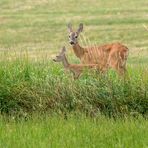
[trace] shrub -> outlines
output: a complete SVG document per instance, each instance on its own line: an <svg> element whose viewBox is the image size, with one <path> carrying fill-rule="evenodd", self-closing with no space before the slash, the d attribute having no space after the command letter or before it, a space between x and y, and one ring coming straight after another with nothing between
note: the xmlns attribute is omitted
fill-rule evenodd
<svg viewBox="0 0 148 148"><path fill-rule="evenodd" d="M92 116L96 116L100 113L110 116L121 116L133 114L138 114L147 115L148 109L148 72L145 68L134 69L134 67L128 67L128 75L124 78L118 77L114 71L110 71L104 75L93 73L85 72L79 80L73 81L71 73L65 73L62 67L57 64L50 62L38 62L31 61L24 59L18 59L12 62L0 62L0 110L2 114L25 116L34 112L38 112L43 113L48 112L65 113L75 111L81 112Z"/></svg>

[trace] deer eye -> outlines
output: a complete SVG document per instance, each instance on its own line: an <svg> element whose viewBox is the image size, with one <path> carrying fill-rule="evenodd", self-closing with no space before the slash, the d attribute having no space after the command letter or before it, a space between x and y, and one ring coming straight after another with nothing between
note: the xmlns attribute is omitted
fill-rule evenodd
<svg viewBox="0 0 148 148"><path fill-rule="evenodd" d="M76 39L78 36L75 36Z"/></svg>

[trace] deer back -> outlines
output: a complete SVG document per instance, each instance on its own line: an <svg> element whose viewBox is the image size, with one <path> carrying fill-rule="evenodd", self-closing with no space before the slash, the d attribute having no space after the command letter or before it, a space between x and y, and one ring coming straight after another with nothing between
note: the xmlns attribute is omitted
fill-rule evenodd
<svg viewBox="0 0 148 148"><path fill-rule="evenodd" d="M128 48L125 46L119 43L112 43L114 44L109 44L101 46L88 48L85 49L86 51L83 56L82 56L80 60L81 60L82 63L89 64L99 64L101 66L107 66L109 65L111 67L120 61L121 64L123 65L127 59L128 53Z"/></svg>

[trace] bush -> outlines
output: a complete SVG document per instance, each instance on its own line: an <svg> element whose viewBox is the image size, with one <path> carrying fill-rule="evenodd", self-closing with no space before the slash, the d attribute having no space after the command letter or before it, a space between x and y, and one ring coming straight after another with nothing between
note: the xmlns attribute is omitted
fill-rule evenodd
<svg viewBox="0 0 148 148"><path fill-rule="evenodd" d="M110 116L121 116L133 114L136 115L147 115L148 111L148 71L143 68L135 69L131 67L128 67L128 75L124 78L119 78L113 71L109 71L108 73L104 75L93 73L85 72L79 80L73 81L71 73L64 73L64 69L60 66L51 62L37 62L29 61L25 59L19 59L12 62L5 61L0 63L0 110L2 114L25 116L34 112L44 113L47 112L51 113L53 112L65 114L66 113L76 111L84 113L91 116L96 116L101 113Z"/></svg>

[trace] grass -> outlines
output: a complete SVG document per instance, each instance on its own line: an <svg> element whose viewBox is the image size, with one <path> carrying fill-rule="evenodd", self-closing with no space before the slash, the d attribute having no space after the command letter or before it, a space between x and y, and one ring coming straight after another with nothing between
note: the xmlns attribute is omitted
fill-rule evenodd
<svg viewBox="0 0 148 148"><path fill-rule="evenodd" d="M148 109L148 50L148 32L143 26L144 23L148 27L148 6L148 2L144 0L136 0L132 1L126 0L90 0L66 0L39 0L35 1L31 0L1 0L0 3L0 110L1 114L0 121L0 147L96 147L124 147L135 148L148 147L147 139L148 139L147 131L148 127L147 121ZM79 63L79 61L74 55L68 42L68 38L67 23L71 22L76 30L81 21L84 25L84 30L81 34L79 43L83 46L99 45L112 42L121 42L129 47L130 51L127 64L128 70L128 76L125 80L120 78L111 70L105 75L99 75L95 73L85 72L79 80L73 81L70 73L64 73L63 67L59 64L55 64L51 60L63 45L67 46L70 63Z"/></svg>
<svg viewBox="0 0 148 148"><path fill-rule="evenodd" d="M66 45L69 49L68 38L68 34L66 26L68 22L72 22L75 29L81 21L84 23L84 30L83 35L87 37L91 42L91 44L102 44L111 42L120 41L125 44L129 47L131 52L134 52L140 49L144 49L143 50L140 55L145 55L143 52L147 51L146 48L148 44L147 40L148 34L146 30L144 29L143 24L147 24L147 14L148 10L146 1L141 1L135 0L134 2L125 0L121 1L112 0L111 2L98 0L100 1L93 0L91 2L87 0L77 1L70 0L68 1L59 0L61 1L53 0L50 1L46 0L42 1L38 0L37 2L25 0L25 1L22 0L13 2L9 0L2 0L0 7L0 18L1 22L0 27L0 41L1 49L6 50L12 49L10 51L17 50L29 50L30 52L29 56L32 57L34 55L34 51L46 50L48 54L55 53L61 46ZM88 45L88 43L82 42L81 45ZM134 56L131 53L130 57Z"/></svg>
<svg viewBox="0 0 148 148"><path fill-rule="evenodd" d="M29 147L33 148L36 147L52 147L56 148L61 147L69 147L73 148L78 147L100 147L104 148L108 147L112 148L116 147L120 148L124 147L129 148L139 148L141 147L146 148L148 145L147 138L148 140L148 122L140 117L136 120L131 118L113 120L115 119L109 119L101 115L97 118L93 119L86 117L82 115L76 116L74 114L70 114L66 120L62 117L56 116L48 117L50 116L39 117L35 117L27 121L13 121L13 119L9 120L9 122L5 119L1 119L0 126L0 147L20 147L24 148Z"/></svg>
<svg viewBox="0 0 148 148"><path fill-rule="evenodd" d="M46 60L34 62L25 57L21 59L17 59L13 61L1 62L0 71L0 99L1 103L0 107L1 113L8 114L14 116L27 117L34 112L40 112L44 113L47 112L66 113L75 111L79 111L87 115L92 116L96 116L100 112L108 116L124 116L132 114L141 115L147 116L147 110L148 102L147 98L148 80L147 69L141 67L141 65L137 70L130 66L128 69L128 77L124 79L119 78L115 72L110 71L105 75L100 75L97 73L90 73L86 71L79 80L73 81L71 73L65 73L63 69L55 63L51 62L47 62Z"/></svg>

